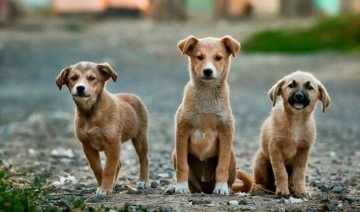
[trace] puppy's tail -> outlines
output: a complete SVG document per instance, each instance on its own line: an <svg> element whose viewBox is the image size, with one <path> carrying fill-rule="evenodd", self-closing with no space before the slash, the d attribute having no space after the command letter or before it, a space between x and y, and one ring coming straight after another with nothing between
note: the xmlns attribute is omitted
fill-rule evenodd
<svg viewBox="0 0 360 212"><path fill-rule="evenodd" d="M244 183L234 183L232 186L232 190L236 192L240 192L238 191L250 193L251 192L254 190L254 182L253 177L249 174L243 171L238 170L237 169L236 174L237 179L241 180Z"/></svg>

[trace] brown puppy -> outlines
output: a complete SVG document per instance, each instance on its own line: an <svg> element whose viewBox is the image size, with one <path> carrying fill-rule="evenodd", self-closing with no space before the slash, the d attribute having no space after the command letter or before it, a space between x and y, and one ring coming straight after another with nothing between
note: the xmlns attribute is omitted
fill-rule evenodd
<svg viewBox="0 0 360 212"><path fill-rule="evenodd" d="M175 193L203 192L224 195L229 195L229 186L231 187L236 177L236 163L234 154L232 148L232 144L234 133L234 122L229 100L229 87L227 81L230 64L230 55L234 56L240 50L240 44L230 36L225 36L221 38L214 38L210 37L199 39L194 36L190 36L185 39L178 42L178 46L182 53L189 57L189 64L190 80L185 87L183 100L176 113L176 145L173 154L173 163L176 171L177 183L175 189Z"/></svg>
<svg viewBox="0 0 360 212"><path fill-rule="evenodd" d="M139 158L140 168L140 180L136 187L143 189L148 187L148 167L149 163L148 154L147 127L148 129L148 112L143 102L136 96L132 94L112 94L107 91L105 87L107 80L111 78L116 82L117 76L115 71L106 63L97 64L92 62L80 62L63 69L57 77L56 83L60 90L64 84L68 87L76 106L75 125L75 133L82 144L83 150L86 156L90 166L93 171L98 183L97 195L105 195L112 192L114 182L117 178L121 166L120 157L121 143L131 139ZM104 151L107 158L104 170L102 167L99 155L99 151Z"/></svg>
<svg viewBox="0 0 360 212"><path fill-rule="evenodd" d="M324 86L312 74L300 71L296 71L280 80L269 90L269 95L274 107L270 115L264 123L261 132L261 149L257 152L254 162L254 177L257 188L275 191L276 195L289 195L291 191L297 196L307 197L307 192L305 188L305 174L307 166L310 148L315 141L316 135L316 127L313 113L318 99L323 103L323 113L330 104L330 98ZM282 97L282 101L276 104L276 100L279 95Z"/></svg>

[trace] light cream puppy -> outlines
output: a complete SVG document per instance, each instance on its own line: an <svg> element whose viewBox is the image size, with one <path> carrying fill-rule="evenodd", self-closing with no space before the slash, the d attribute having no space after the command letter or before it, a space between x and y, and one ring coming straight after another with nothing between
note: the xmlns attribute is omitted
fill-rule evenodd
<svg viewBox="0 0 360 212"><path fill-rule="evenodd" d="M254 162L254 179L257 188L275 191L276 195L289 195L291 192L297 196L307 197L307 192L305 186L305 177L309 154L309 150L314 143L316 138L316 126L313 113L315 109L317 100L321 100L323 107L322 106L323 113L330 104L330 98L323 84L310 73L297 71L286 76L277 82L269 91L269 96L273 103L274 107L270 115L263 124L260 137L261 141L261 149L257 152ZM276 104L278 96L281 96L281 100Z"/></svg>
<svg viewBox="0 0 360 212"><path fill-rule="evenodd" d="M144 189L148 187L148 167L149 163L148 154L148 142L147 138L148 124L148 112L143 102L136 95L123 93L119 94L112 94L106 90L105 86L108 79L112 78L115 82L118 74L106 63L96 63L83 61L67 67L62 70L56 79L57 86L61 89L63 85L67 86L71 94L76 106L75 123L75 131L76 135L81 142L85 154L97 181L98 187L96 194L101 196L112 192L115 180L116 180L121 167L120 157L121 143L131 139L139 159L140 167L140 179L136 187ZM104 170L102 167L99 152L104 151L107 158Z"/></svg>

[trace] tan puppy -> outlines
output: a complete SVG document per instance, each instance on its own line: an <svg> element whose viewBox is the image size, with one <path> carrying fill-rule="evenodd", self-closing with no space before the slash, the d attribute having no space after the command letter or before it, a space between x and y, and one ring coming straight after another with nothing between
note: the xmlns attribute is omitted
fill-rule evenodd
<svg viewBox="0 0 360 212"><path fill-rule="evenodd" d="M68 87L76 106L75 125L75 132L82 145L84 152L97 180L98 186L96 194L101 196L111 193L121 167L120 157L121 143L131 139L139 158L140 168L140 180L136 187L143 189L148 187L148 167L149 163L148 154L147 127L148 129L148 112L143 102L136 96L132 94L112 94L107 91L105 87L107 79L112 78L115 82L118 74L106 63L97 64L92 62L80 62L63 69L57 77L56 83L60 90L64 84ZM107 158L104 170L102 167L99 155L99 151L104 151Z"/></svg>
<svg viewBox="0 0 360 212"><path fill-rule="evenodd" d="M234 56L240 50L240 44L230 36L225 36L221 38L214 38L210 37L199 39L194 36L190 36L185 39L178 42L178 46L182 53L189 57L189 64L190 80L185 87L183 100L176 114L176 145L173 154L173 163L176 171L177 183L175 187L175 193L203 192L224 195L229 195L229 186L231 187L236 177L236 163L234 154L232 148L232 143L234 135L234 122L229 100L229 87L227 81L230 64L230 55ZM239 172L239 176L243 175Z"/></svg>
<svg viewBox="0 0 360 212"><path fill-rule="evenodd" d="M324 86L312 74L300 71L296 71L280 80L269 90L269 95L274 107L270 115L264 123L261 132L261 149L257 152L254 162L254 177L257 188L275 191L277 195L289 195L291 191L297 196L307 197L307 192L305 188L305 176L309 155L309 151L316 138L316 127L313 113L318 99L323 103L323 113L330 104L330 98ZM276 104L276 100L279 95L282 97L282 101Z"/></svg>

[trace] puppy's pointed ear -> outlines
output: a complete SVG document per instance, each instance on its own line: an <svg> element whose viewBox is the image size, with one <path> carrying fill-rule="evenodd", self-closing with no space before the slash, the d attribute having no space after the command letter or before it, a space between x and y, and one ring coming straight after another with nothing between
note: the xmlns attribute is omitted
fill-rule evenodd
<svg viewBox="0 0 360 212"><path fill-rule="evenodd" d="M62 69L58 76L56 78L56 84L58 87L60 91L62 87L62 85L63 85L68 83L67 78L68 75L71 69L71 67L67 67L63 69Z"/></svg>
<svg viewBox="0 0 360 212"><path fill-rule="evenodd" d="M177 45L178 45L178 47L183 54L188 54L186 55L190 56L192 52L193 51L195 46L198 42L199 40L195 36L191 35L184 39L179 41Z"/></svg>
<svg viewBox="0 0 360 212"><path fill-rule="evenodd" d="M274 85L272 87L269 91L268 94L270 98L273 103L273 106L275 106L277 97L278 96L281 94L281 89L282 85L286 82L284 81L286 80L282 79L280 80Z"/></svg>
<svg viewBox="0 0 360 212"><path fill-rule="evenodd" d="M324 86L320 83L319 84L318 88L319 90L319 97L318 97L319 99L322 103L322 111L325 112L325 109L330 105L331 101L331 99L329 95Z"/></svg>
<svg viewBox="0 0 360 212"><path fill-rule="evenodd" d="M116 82L118 76L117 74L108 63L102 63L98 64L98 69L102 75L103 74L106 78L107 81L110 77L111 77L114 82Z"/></svg>
<svg viewBox="0 0 360 212"><path fill-rule="evenodd" d="M225 36L221 38L221 41L224 45L228 53L232 55L234 58L235 56L235 54L240 50L241 46L239 42L229 35L225 35Z"/></svg>

